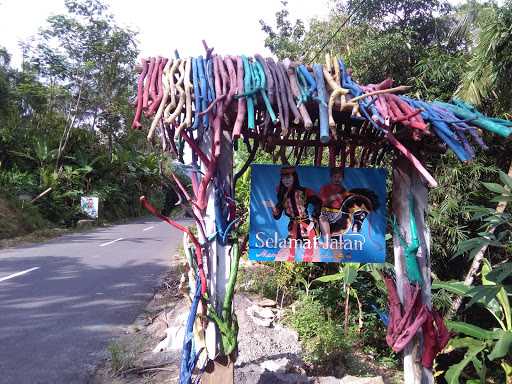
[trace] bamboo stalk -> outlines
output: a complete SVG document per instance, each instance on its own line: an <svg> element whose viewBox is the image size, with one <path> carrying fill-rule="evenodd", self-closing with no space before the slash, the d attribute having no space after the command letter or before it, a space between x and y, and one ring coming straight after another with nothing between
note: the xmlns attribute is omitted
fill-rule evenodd
<svg viewBox="0 0 512 384"><path fill-rule="evenodd" d="M52 187L50 187L48 188L42 192L30 201L32 203L33 203L39 199L44 196L52 190Z"/></svg>

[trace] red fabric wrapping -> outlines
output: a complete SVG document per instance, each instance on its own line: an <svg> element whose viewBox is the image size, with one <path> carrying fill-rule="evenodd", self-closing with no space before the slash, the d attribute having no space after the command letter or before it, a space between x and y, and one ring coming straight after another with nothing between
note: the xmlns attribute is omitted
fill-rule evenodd
<svg viewBox="0 0 512 384"><path fill-rule="evenodd" d="M438 337L439 351L443 350L445 348L449 341L451 337L451 335L446 326L444 320L442 316L439 312L434 310L432 312L437 329L438 333Z"/></svg>
<svg viewBox="0 0 512 384"><path fill-rule="evenodd" d="M147 200L145 196L140 196L140 202L144 207L147 210L155 216L172 226L187 234L191 240L195 247L196 260L198 268L199 275L201 283L201 295L204 295L206 293L207 287L206 277L204 272L202 258L202 248L199 242L195 236L190 230L189 228L185 227L178 223L159 213L154 206L151 205Z"/></svg>
<svg viewBox="0 0 512 384"><path fill-rule="evenodd" d="M144 81L145 78L148 72L148 63L146 59L142 59L141 62L143 67L138 80L137 86L136 107L136 112L132 124L132 129L140 129L141 127L140 118L141 120L143 105Z"/></svg>
<svg viewBox="0 0 512 384"><path fill-rule="evenodd" d="M399 352L403 350L409 343L423 324L424 324L427 318L428 311L426 306L422 305L420 301L416 301L416 305L414 306L412 311L417 313L413 316L409 317L407 322L406 327L397 337L394 342L392 348L395 352Z"/></svg>
<svg viewBox="0 0 512 384"><path fill-rule="evenodd" d="M422 327L423 331L423 344L422 363L423 367L428 368L432 368L433 362L438 351L436 330L434 326L434 319L431 312L429 312L427 318Z"/></svg>
<svg viewBox="0 0 512 384"><path fill-rule="evenodd" d="M427 319L423 325L423 344L422 363L423 367L431 369L433 365L433 362L438 353L442 351L447 344L450 338L450 335L445 325L442 317L440 313L434 310L434 311L428 313Z"/></svg>
<svg viewBox="0 0 512 384"><path fill-rule="evenodd" d="M148 115L153 115L157 110L160 105L163 98L163 70L168 60L169 59L163 58L160 62L158 68L157 77L155 83L156 83L154 87L154 93L153 91L155 97L148 111Z"/></svg>
<svg viewBox="0 0 512 384"><path fill-rule="evenodd" d="M391 347L393 343L393 338L399 323L402 316L402 311L399 297L397 291L396 287L392 278L388 276L384 276L384 280L387 288L388 296L389 318L387 332L386 340L389 346Z"/></svg>
<svg viewBox="0 0 512 384"><path fill-rule="evenodd" d="M155 58L151 57L149 61L148 71L146 76L148 80L146 82L144 86L143 99L143 110L147 110L149 103L149 97L150 85L153 72L155 69Z"/></svg>
<svg viewBox="0 0 512 384"><path fill-rule="evenodd" d="M386 340L388 344L395 352L399 352L403 350L416 334L421 327L423 335L423 342L422 365L426 368L432 368L433 362L438 353L444 348L450 339L450 335L439 312L434 310L430 311L421 301L421 288L417 285L413 287L413 291L406 289L405 295L407 295L405 312L402 317L402 307L400 302L395 284L392 278L388 276L383 276L388 293L389 319Z"/></svg>

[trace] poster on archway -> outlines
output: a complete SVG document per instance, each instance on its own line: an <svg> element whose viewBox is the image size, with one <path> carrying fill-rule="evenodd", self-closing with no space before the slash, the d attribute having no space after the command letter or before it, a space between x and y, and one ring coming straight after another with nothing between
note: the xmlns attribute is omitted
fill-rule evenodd
<svg viewBox="0 0 512 384"><path fill-rule="evenodd" d="M378 168L335 168L299 166L301 167L255 164L251 171L250 217L249 244L249 259L257 261L334 262L384 263L385 258L386 204L386 170Z"/></svg>

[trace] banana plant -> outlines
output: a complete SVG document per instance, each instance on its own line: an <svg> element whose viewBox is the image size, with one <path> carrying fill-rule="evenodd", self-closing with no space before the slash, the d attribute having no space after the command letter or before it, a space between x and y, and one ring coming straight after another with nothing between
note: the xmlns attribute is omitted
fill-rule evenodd
<svg viewBox="0 0 512 384"><path fill-rule="evenodd" d="M358 307L358 324L359 322L358 330L361 331L363 324L363 315L362 304L356 291L351 285L357 280L360 271L367 270L367 265L362 265L359 263L347 263L339 266L339 272L329 275L319 277L311 281L311 285L316 282L324 283L328 283L336 281L343 281L343 289L345 298L344 309L344 334L347 335L348 331L348 323L350 312L350 307L349 302L350 296L356 300Z"/></svg>
<svg viewBox="0 0 512 384"><path fill-rule="evenodd" d="M33 162L39 166L37 167L43 167L49 164L56 159L58 151L57 149L50 149L48 142L44 139L39 139L38 137L35 141L31 149L32 154L28 154L23 152L15 151L8 151L12 154L29 160Z"/></svg>
<svg viewBox="0 0 512 384"><path fill-rule="evenodd" d="M488 361L499 362L504 372L507 384L512 384L512 367L507 361L507 357L510 357L512 344L512 315L510 303L506 289L501 285L500 276L503 277L509 269L501 267L502 272L497 276L488 260L484 259L481 273L482 281L482 286L476 287L466 286L461 282L435 282L432 288L437 289L441 288L458 295L472 298L469 304L477 303L484 306L495 319L499 327L489 330L469 323L456 321L448 321L447 326L451 331L457 333L460 337L453 338L445 349L445 354L455 349L466 349L465 356L461 361L453 365L446 371L445 376L448 384L460 384L460 377L463 371L468 365L472 364L479 376L478 380L473 382L485 382L487 374L486 365ZM469 383L474 381L466 381Z"/></svg>

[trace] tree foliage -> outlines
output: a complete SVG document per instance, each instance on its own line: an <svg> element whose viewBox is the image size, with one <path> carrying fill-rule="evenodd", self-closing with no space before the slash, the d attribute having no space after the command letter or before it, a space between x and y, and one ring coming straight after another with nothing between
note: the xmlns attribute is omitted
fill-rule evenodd
<svg viewBox="0 0 512 384"><path fill-rule="evenodd" d="M485 103L494 106L489 110L500 113L506 112L510 113L512 108L512 93L510 85L512 78L512 24L512 1L507 1L501 8L494 5L486 7L480 7L475 10L470 8L467 13L472 11L478 13L482 17L469 19L465 24L471 24L471 19L477 29L475 46L471 53L470 59L457 92L458 96L480 106Z"/></svg>
<svg viewBox="0 0 512 384"><path fill-rule="evenodd" d="M262 21L267 33L266 46L280 58L302 59L307 62L323 62L325 53L342 57L353 70L354 77L362 83L377 83L390 76L399 84L412 85L415 96L430 100L436 99L449 100L454 94L478 105L485 113L510 115L512 111L511 96L512 54L511 47L512 3L508 1L501 5L490 2L481 3L471 0L454 7L443 1L433 0L349 0L345 2L336 1L328 17L322 20L314 19L307 25L297 22L289 23L286 3L282 3L282 10L276 14L276 28ZM503 271L496 265L510 258L510 224L500 222L496 235L488 235L482 226L489 223L472 220L475 206L488 214L496 208L496 199L489 201L489 187L499 188L492 183L497 179L500 170L510 167L512 148L510 143L488 135L484 137L490 148L485 152L479 152L472 163L461 163L452 155L430 155L424 159L442 187L431 191L428 221L431 233L431 258L433 275L444 280L463 280L471 262L466 253L458 250L483 244L490 244L489 268ZM461 361L454 353L445 358L438 368L446 373L446 380L458 383L458 378L477 371L481 378L485 376L485 365L494 369L486 374L499 380L504 378L495 359L499 355L501 367L510 374L510 353L503 350L510 347L508 329L503 328L507 343L497 343L496 337L482 340L460 332L460 336L450 346L467 354ZM490 305L482 300L507 284L502 281L491 284L483 275L493 276L493 271L488 270L480 275L481 286L464 288L484 306ZM458 316L457 321L485 330L492 329L493 318L483 315L478 306L472 306ZM452 299L449 292L437 289L433 300L449 309ZM361 302L371 300L366 292L358 291ZM290 33L292 25L301 25L300 35ZM486 219L481 215L480 220L492 220L492 214ZM505 213L500 219L509 218L510 213ZM369 308L363 304L366 313Z"/></svg>
<svg viewBox="0 0 512 384"><path fill-rule="evenodd" d="M132 117L131 96L135 79L134 67L138 52L133 31L119 26L109 13L106 5L98 0L66 0L67 13L48 17L46 26L30 41L24 44L25 58L21 69L11 68L8 52L0 49L0 155L1 195L16 200L18 195L34 196L48 188L52 188L51 192L33 204L49 222L71 224L80 217L79 204L80 196L93 194L100 197L102 217L108 219L139 214L137 199L142 194L154 195L159 189L158 159L139 132L131 132L127 123Z"/></svg>

